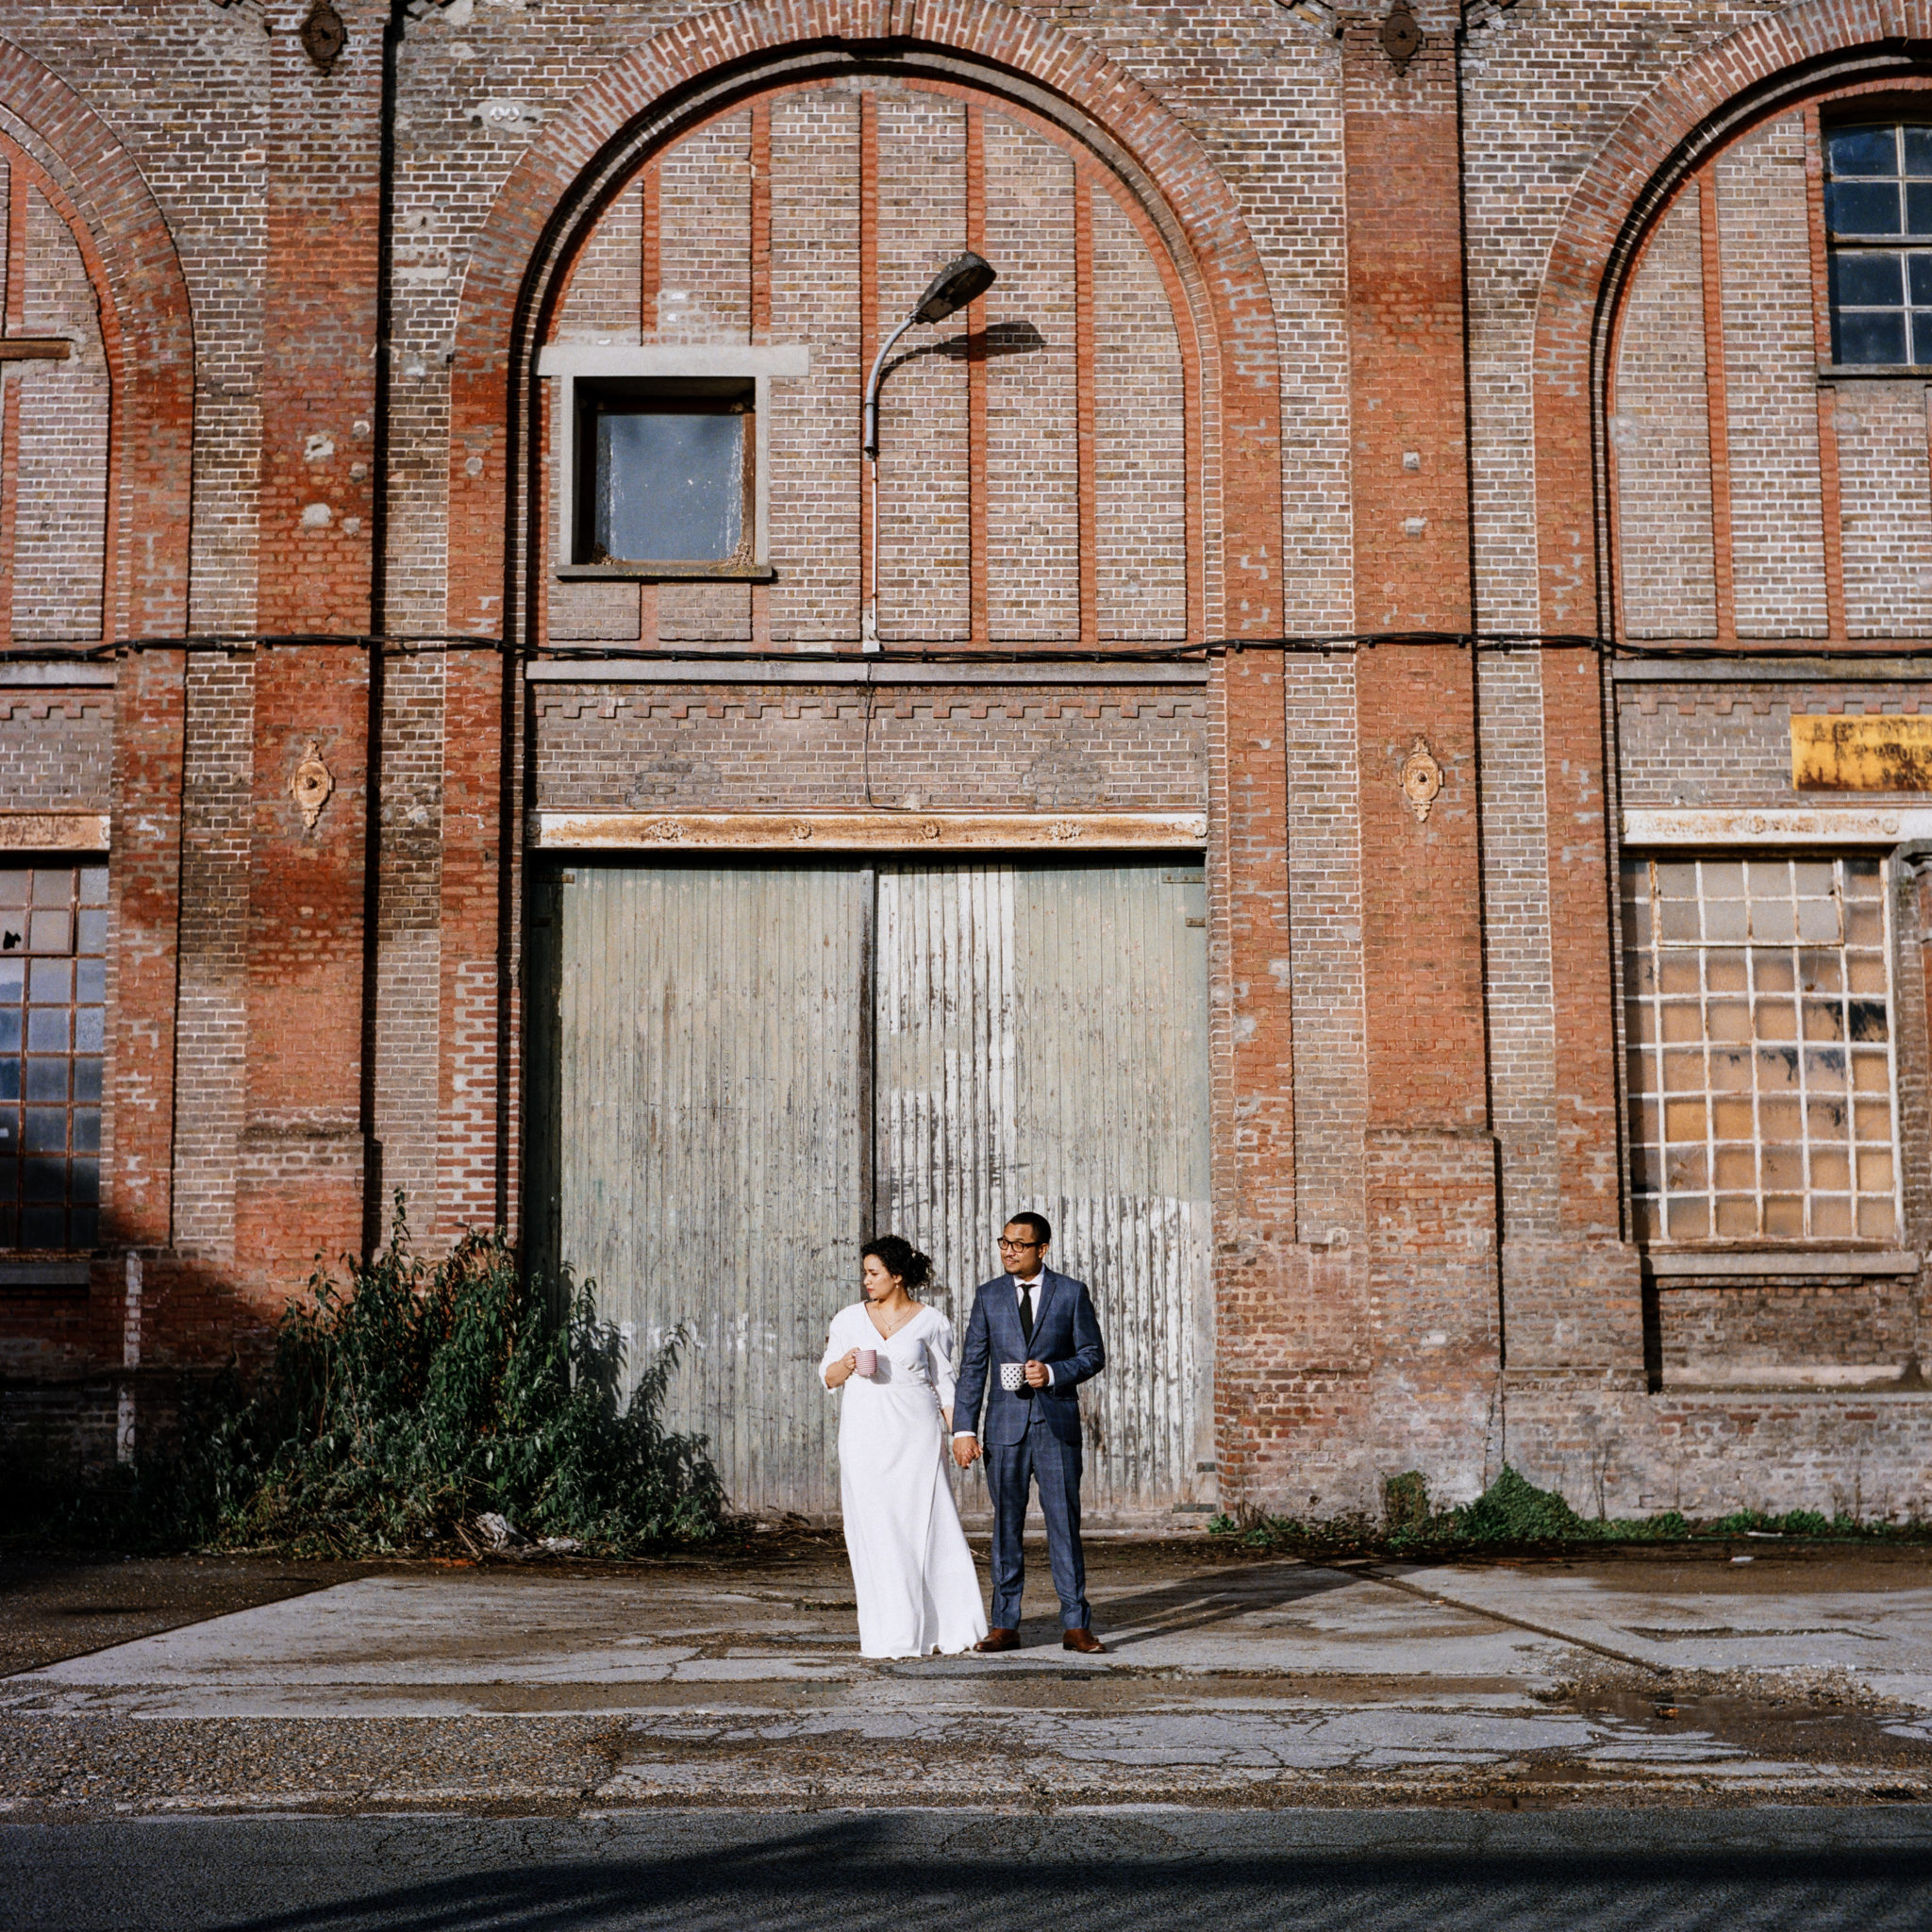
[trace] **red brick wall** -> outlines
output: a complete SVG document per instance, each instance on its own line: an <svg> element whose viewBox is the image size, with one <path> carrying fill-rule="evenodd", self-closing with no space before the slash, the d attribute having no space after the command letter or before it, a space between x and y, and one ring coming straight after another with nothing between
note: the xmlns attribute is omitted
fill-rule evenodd
<svg viewBox="0 0 1932 1932"><path fill-rule="evenodd" d="M869 769L875 802L896 808L1001 811L1197 811L1206 805L1207 695L1200 688L1133 684L988 691L985 688L874 690L805 685L700 688L600 684L589 675L583 684L533 686L535 804L549 810L654 811L841 809L864 799Z"/></svg>
<svg viewBox="0 0 1932 1932"><path fill-rule="evenodd" d="M9 811L105 812L110 804L113 735L113 691L97 686L66 689L40 686L0 689L0 791Z"/></svg>
<svg viewBox="0 0 1932 1932"><path fill-rule="evenodd" d="M881 569L888 638L1076 650L1233 637L1203 696L1094 678L1097 703L879 701L873 745L924 799L1024 809L1208 802L1220 1463L1226 1496L1303 1509L1372 1501L1381 1476L1413 1463L1465 1494L1507 1456L1583 1506L1741 1498L1826 1502L1860 1457L1902 1507L1925 1427L1917 1397L1647 1394L1637 1256L1623 1244L1609 865L1615 804L1779 799L1777 706L1631 702L1616 762L1592 649L1413 645L1282 653L1282 632L1780 634L1916 632L1932 518L1923 409L1901 391L1818 402L1803 92L1873 79L1877 36L1932 32L1925 7L1691 5L1664 26L1628 8L1421 8L1424 51L1399 75L1379 44L1380 9L794 0L687 15L679 0L627 0L574 13L493 7L412 18L400 49L386 623L394 633L475 635L478 650L392 657L371 743L369 658L348 645L130 655L112 695L7 696L0 809L112 809L117 931L110 1158L115 1241L147 1248L150 1358L214 1359L327 1253L360 1241L369 1178L405 1188L428 1240L514 1212L518 1167L517 870L524 804L856 803L852 692L746 691L718 709L633 683L519 690L494 641L810 649L857 638L864 500L852 451L862 356L940 258L973 241L1003 280L952 333L1030 319L1048 345L1031 356L912 361L889 386ZM8 607L45 636L362 630L372 608L378 6L348 4L349 50L325 77L299 51L299 5L142 10L24 0L0 56L0 94L42 188L25 227L87 406L14 426L45 584ZM549 586L528 506L547 502L528 358L544 338L808 341L813 378L774 387L773 586ZM1885 1359L1916 1322L1916 1285L1669 1290L1652 1323L1661 1361L1814 1362L1839 1318L1846 1359ZM114 1367L121 1283L107 1261L93 1295L0 1302L0 1348L78 1374ZM286 789L311 738L337 787L311 831ZM1418 733L1446 776L1425 824L1396 789ZM832 71L827 48L902 32L898 68ZM370 759L383 774L376 878L365 879Z"/></svg>
<svg viewBox="0 0 1932 1932"><path fill-rule="evenodd" d="M8 634L16 643L92 643L101 638L107 557L108 373L94 289L76 235L47 191L52 186L17 149L6 173L8 212L5 277L8 334L65 339L72 345L66 360L25 364L10 374L0 431L0 545L9 584Z"/></svg>

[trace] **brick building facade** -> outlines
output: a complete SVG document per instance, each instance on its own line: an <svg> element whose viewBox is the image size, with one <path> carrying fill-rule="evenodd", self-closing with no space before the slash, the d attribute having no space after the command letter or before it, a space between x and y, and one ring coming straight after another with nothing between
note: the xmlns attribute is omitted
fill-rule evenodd
<svg viewBox="0 0 1932 1932"><path fill-rule="evenodd" d="M822 1506L824 1430L794 1422L860 1233L889 1218L939 1255L945 1296L974 1279L975 1216L1050 1203L1120 1344L1098 1409L1103 1501L1125 1517L1244 1502L1316 1513L1368 1505L1401 1469L1463 1498L1507 1460L1587 1510L1767 1506L1932 1513L1922 1320L1932 1224L1932 1073L1924 949L1932 927L1932 8L1897 0L1641 6L1094 0L15 0L0 35L0 1374L12 1424L98 1457L161 1424L179 1378L252 1349L316 1257L369 1248L399 1190L423 1244L504 1222L536 1262L591 1268L639 1346L694 1324L684 1395L749 1507ZM858 446L867 372L936 269L971 249L999 275L966 308L902 339L883 383L877 465Z"/></svg>

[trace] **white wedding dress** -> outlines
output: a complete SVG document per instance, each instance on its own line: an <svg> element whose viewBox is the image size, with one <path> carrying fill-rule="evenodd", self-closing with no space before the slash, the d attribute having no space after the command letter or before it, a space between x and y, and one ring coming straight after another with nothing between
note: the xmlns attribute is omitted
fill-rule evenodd
<svg viewBox="0 0 1932 1932"><path fill-rule="evenodd" d="M954 1340L950 1324L931 1307L924 1308L888 1340L881 1338L861 1302L842 1309L833 1320L820 1376L852 1348L876 1348L878 1370L871 1379L854 1374L842 1386L839 1453L844 1531L854 1579L862 1655L883 1658L964 1652L988 1633L979 1583L958 1515L945 1468L949 1443L941 1414L955 1400Z"/></svg>

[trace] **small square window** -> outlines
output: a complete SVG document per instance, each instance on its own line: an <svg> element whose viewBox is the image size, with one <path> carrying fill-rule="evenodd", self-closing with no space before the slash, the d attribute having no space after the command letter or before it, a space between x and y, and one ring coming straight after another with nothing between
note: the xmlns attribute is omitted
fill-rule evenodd
<svg viewBox="0 0 1932 1932"><path fill-rule="evenodd" d="M555 575L560 579L771 581L768 556L768 443L773 382L808 377L811 358L804 345L552 343L540 352L537 374L546 381L554 487Z"/></svg>
<svg viewBox="0 0 1932 1932"><path fill-rule="evenodd" d="M591 564L614 563L749 566L755 513L755 393L750 381L674 380L577 384L578 491L575 562Z"/></svg>

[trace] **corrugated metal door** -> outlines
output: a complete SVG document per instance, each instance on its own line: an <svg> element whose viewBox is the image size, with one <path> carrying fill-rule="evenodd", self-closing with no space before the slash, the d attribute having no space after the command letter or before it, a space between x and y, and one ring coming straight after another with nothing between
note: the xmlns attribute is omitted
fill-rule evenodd
<svg viewBox="0 0 1932 1932"><path fill-rule="evenodd" d="M1000 1270L993 1236L1006 1217L1027 1207L1045 1212L1056 1229L1052 1265L1091 1284L1108 1344L1109 1368L1082 1396L1089 1441L1087 1500L1094 1509L1141 1512L1195 1499L1211 1458L1211 1310L1208 1301L1208 1118L1205 888L1200 872L1171 862L1108 866L901 866L878 873L874 1053L877 1218L935 1256L943 1305L962 1322L973 1286Z"/></svg>
<svg viewBox="0 0 1932 1932"><path fill-rule="evenodd" d="M1173 861L1112 865L895 865L850 868L574 865L533 881L531 1225L537 1247L597 1281L601 1307L645 1355L682 1320L698 1338L675 1388L672 1424L706 1433L735 1508L834 1513L836 1413L814 1375L830 1314L855 1297L862 1231L894 1229L933 1253L941 1275L933 1299L962 1322L971 1288L999 1268L993 1237L1006 1215L1037 1207L1056 1224L1055 1265L1091 1282L1108 1338L1110 1368L1082 1397L1090 1433L1089 1507L1141 1511L1194 1499L1211 1454L1211 1312L1208 1300L1208 1089L1205 891L1199 870Z"/></svg>
<svg viewBox="0 0 1932 1932"><path fill-rule="evenodd" d="M867 1150L865 958L872 894L870 875L852 869L577 866L551 875L535 909L554 995L534 1003L539 1078L532 1197L553 1205L548 1250L597 1284L600 1308L629 1333L641 1360L682 1322L695 1331L667 1417L673 1426L704 1432L735 1508L832 1513L839 1497L832 1455L837 1412L815 1378L830 1313L855 1297Z"/></svg>

